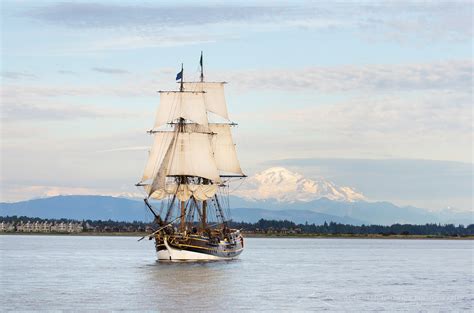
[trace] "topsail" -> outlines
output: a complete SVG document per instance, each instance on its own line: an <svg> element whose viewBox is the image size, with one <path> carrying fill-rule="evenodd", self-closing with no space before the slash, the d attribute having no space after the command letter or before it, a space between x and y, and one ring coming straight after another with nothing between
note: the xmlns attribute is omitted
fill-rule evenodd
<svg viewBox="0 0 474 313"><path fill-rule="evenodd" d="M208 126L208 121L207 114L204 100L205 100L203 92L172 92L166 91L164 92L160 92L160 105L158 109L154 126L156 129L166 124L181 118L192 121L201 125Z"/></svg>
<svg viewBox="0 0 474 313"><path fill-rule="evenodd" d="M203 96L206 110L210 112L214 113L228 120L229 120L226 102L224 92L224 82L184 82L183 85L185 91L198 92L204 92Z"/></svg>

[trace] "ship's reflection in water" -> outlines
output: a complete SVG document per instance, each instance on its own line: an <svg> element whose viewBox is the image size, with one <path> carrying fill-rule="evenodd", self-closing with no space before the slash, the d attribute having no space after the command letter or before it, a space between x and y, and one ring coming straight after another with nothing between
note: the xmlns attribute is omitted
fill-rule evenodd
<svg viewBox="0 0 474 313"><path fill-rule="evenodd" d="M243 287L234 284L238 282L238 269L240 260L227 261L191 262L157 262L142 269L146 272L143 283L149 291L148 295L155 298L158 309L166 310L172 308L181 308L184 310L198 310L207 311L210 309L222 311L228 308L229 303L228 300L234 294L236 289ZM170 307L162 306L168 304Z"/></svg>
<svg viewBox="0 0 474 313"><path fill-rule="evenodd" d="M464 240L285 239L279 238L246 239L246 249L238 260L214 262L157 263L152 241L137 243L136 238L126 237L46 236L6 236L0 236L0 311L70 310L81 311L154 311L169 312L278 311L282 312L307 311L451 311L472 310L473 295L472 264L472 241Z"/></svg>

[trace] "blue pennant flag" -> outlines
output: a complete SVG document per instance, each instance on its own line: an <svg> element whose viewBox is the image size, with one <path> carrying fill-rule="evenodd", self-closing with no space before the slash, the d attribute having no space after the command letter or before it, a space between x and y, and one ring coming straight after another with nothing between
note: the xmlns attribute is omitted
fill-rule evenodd
<svg viewBox="0 0 474 313"><path fill-rule="evenodd" d="M179 71L181 72L177 73L176 77L176 81L177 80L183 79L182 78L183 71Z"/></svg>

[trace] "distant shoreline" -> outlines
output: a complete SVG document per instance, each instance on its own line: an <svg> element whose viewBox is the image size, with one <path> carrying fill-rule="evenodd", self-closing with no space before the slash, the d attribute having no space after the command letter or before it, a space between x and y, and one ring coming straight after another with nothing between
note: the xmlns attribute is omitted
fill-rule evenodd
<svg viewBox="0 0 474 313"><path fill-rule="evenodd" d="M244 238L281 238L285 239L292 238L323 239L400 239L412 240L414 239L437 240L474 240L474 236L450 236L428 235L387 235L371 234L367 235L347 234L272 234L250 233L244 233ZM115 232L93 232L71 233L52 233L30 232L29 233L23 232L2 232L0 235L9 235L13 236L20 235L25 235L29 236L33 235L46 236L94 236L98 237L102 236L111 237L117 236L122 237L137 237L137 241L140 238L149 235L145 233Z"/></svg>

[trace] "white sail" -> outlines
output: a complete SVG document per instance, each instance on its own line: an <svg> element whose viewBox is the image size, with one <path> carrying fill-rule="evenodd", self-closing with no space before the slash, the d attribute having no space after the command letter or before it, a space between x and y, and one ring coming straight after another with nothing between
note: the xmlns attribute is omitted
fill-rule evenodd
<svg viewBox="0 0 474 313"><path fill-rule="evenodd" d="M206 178L216 183L221 183L218 169L215 161L210 139L213 135L206 133L194 132L159 132L155 134L155 141L146 166L144 174L142 178L142 182L150 178L154 178L152 184L145 188L149 196L155 193L154 198L159 198L167 194L163 191L165 188L166 177L173 176L194 176Z"/></svg>
<svg viewBox="0 0 474 313"><path fill-rule="evenodd" d="M206 110L216 114L228 120L229 120L226 102L224 92L224 82L186 82L182 84L187 91L200 92L204 92L204 98Z"/></svg>
<svg viewBox="0 0 474 313"><path fill-rule="evenodd" d="M163 199L169 195L176 195L179 201L187 201L192 195L196 200L201 201L206 200L212 198L216 193L219 186L215 184L207 185L185 184L178 185L174 183L168 185L163 188L158 189L153 192L149 197L159 200ZM149 193L151 187L147 185L146 189Z"/></svg>
<svg viewBox="0 0 474 313"><path fill-rule="evenodd" d="M157 171L154 176L153 182L152 183L151 188L148 193L150 196L150 193L156 190L163 188L165 188L166 179L169 167L169 165L176 141L176 133L174 133L174 135L170 141L170 143L168 146Z"/></svg>
<svg viewBox="0 0 474 313"><path fill-rule="evenodd" d="M211 139L214 157L218 170L222 172L235 174L239 175L243 175L232 138L230 127L228 124L209 124L209 129L215 134Z"/></svg>
<svg viewBox="0 0 474 313"><path fill-rule="evenodd" d="M160 92L160 104L156 115L155 126L154 124L155 129L179 118L183 118L205 126L208 125L207 113L204 101L204 92Z"/></svg>
<svg viewBox="0 0 474 313"><path fill-rule="evenodd" d="M211 135L204 133L185 133L177 133L177 137L174 143L167 172L167 176L176 176L180 175L187 176L196 176L206 178L216 182L221 182L214 158L209 138Z"/></svg>
<svg viewBox="0 0 474 313"><path fill-rule="evenodd" d="M155 130L168 123L183 117L188 122L175 126L174 132L156 132L155 139L142 179L142 183L152 178L152 183L144 187L151 198L161 199L170 194L179 194L179 199L188 199L191 194L197 199L203 200L213 196L217 187L211 183L210 185L196 185L182 184L179 188L170 186L176 182L172 182L166 177L186 176L207 178L215 184L221 182L220 175L230 174L235 175L243 175L237 156L229 124L210 124L206 113L211 112L228 120L228 115L224 93L224 82L187 82L183 84L184 92L160 92L160 102L154 127Z"/></svg>
<svg viewBox="0 0 474 313"><path fill-rule="evenodd" d="M174 132L160 132L156 133L155 132L153 145L149 155L141 181L143 182L151 178L155 178L161 166L166 153L171 143L172 139L174 135Z"/></svg>

